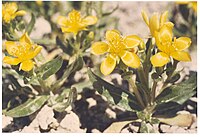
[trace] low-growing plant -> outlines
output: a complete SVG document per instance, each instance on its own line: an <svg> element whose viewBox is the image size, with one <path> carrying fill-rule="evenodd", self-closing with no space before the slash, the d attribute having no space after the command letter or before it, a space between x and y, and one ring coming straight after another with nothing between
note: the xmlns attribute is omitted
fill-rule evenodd
<svg viewBox="0 0 200 137"><path fill-rule="evenodd" d="M67 15L62 11L57 19L56 23L51 20L52 13L60 11L52 8L49 3L42 3L38 2L30 5L27 1L23 7L32 7L34 10L36 5L49 7L52 12L47 15L43 15L45 10L40 9L37 13L37 17L41 14L50 22L52 29L56 31L55 38L51 36L44 40L31 40L30 35L37 19L34 13L32 13L30 22L26 24L21 17L17 19L17 16L23 16L26 12L23 10L18 10L17 4L13 2L3 2L3 38L5 39L3 51L4 55L3 60L3 79L4 83L3 88L3 114L15 118L28 116L38 112L44 105L48 105L58 112L63 112L76 101L78 95L85 87L92 88L102 95L106 97L109 103L120 107L127 111L130 111L137 114L137 117L125 122L119 123L120 130L126 125L133 122L141 122L139 132L155 132L148 128L147 124L156 124L162 122L173 125L188 126L187 115L175 113L178 108L195 94L197 90L197 84L196 73L192 73L187 77L180 81L182 70L177 67L178 63L181 61L187 62L192 61L188 49L193 41L188 37L174 37L173 32L175 22L168 21L168 10L159 16L158 13L154 13L150 19L146 13L142 10L142 16L146 24L149 28L151 34L146 43L143 39L136 35L123 36L117 29L117 18L110 18L111 22L115 24L112 30L108 30L109 23L106 21L110 15L118 9L118 6L109 12L103 12L103 2L85 2L79 4L88 7L81 11L73 9L69 11ZM104 80L104 76L111 75L112 72L118 73L122 80L126 81L129 85L128 89L114 85ZM92 66L88 65L87 61L93 61L95 55L105 55L105 58L100 65L100 71L103 75L96 75L99 69L96 67L92 70ZM72 80L77 72L84 68L88 70L85 74L89 76L90 81L78 82ZM102 33L105 34L105 42L103 39ZM113 124L107 131L111 131ZM97 63L93 65L97 66L100 64ZM47 42L52 40L52 44ZM47 53L53 50L51 53Z"/></svg>

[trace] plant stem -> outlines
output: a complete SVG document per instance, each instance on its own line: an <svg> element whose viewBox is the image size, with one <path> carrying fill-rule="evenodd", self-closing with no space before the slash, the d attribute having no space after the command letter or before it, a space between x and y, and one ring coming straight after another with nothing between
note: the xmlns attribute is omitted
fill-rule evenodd
<svg viewBox="0 0 200 137"><path fill-rule="evenodd" d="M149 87L148 84L148 80L147 75L145 75L143 67L139 67L137 70L139 78L142 84L143 83L145 86L145 87L147 91Z"/></svg>
<svg viewBox="0 0 200 137"><path fill-rule="evenodd" d="M142 108L145 108L145 106L139 92L135 84L135 83L131 77L129 80L128 78L128 81L133 90L134 93Z"/></svg>
<svg viewBox="0 0 200 137"><path fill-rule="evenodd" d="M153 103L155 99L156 95L156 93L157 81L154 80L151 93L152 93L152 97L151 102Z"/></svg>
<svg viewBox="0 0 200 137"><path fill-rule="evenodd" d="M167 86L169 83L169 81L173 75L173 74L176 69L178 63L177 59L176 61L175 59L173 64L171 73L169 74L162 87L160 91L162 92Z"/></svg>

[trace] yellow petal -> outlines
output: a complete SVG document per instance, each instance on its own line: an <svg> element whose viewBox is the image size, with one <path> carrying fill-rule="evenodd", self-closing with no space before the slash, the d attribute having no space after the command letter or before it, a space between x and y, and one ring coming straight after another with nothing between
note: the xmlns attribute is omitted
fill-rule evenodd
<svg viewBox="0 0 200 137"><path fill-rule="evenodd" d="M109 75L114 69L116 65L116 58L118 57L113 56L110 54L109 54L106 59L102 62L100 68L101 72L105 75Z"/></svg>
<svg viewBox="0 0 200 137"><path fill-rule="evenodd" d="M19 71L20 70L22 69L24 71L29 71L33 69L34 64L32 60L27 60L23 61L20 65Z"/></svg>
<svg viewBox="0 0 200 137"><path fill-rule="evenodd" d="M106 40L109 41L115 41L120 39L120 32L117 30L110 30L106 31Z"/></svg>
<svg viewBox="0 0 200 137"><path fill-rule="evenodd" d="M68 15L68 18L72 21L76 21L80 19L81 17L80 12L78 12L78 11L73 9Z"/></svg>
<svg viewBox="0 0 200 137"><path fill-rule="evenodd" d="M104 42L94 42L96 43L92 44L91 51L93 54L98 55L103 54L107 52L109 48L108 44Z"/></svg>
<svg viewBox="0 0 200 137"><path fill-rule="evenodd" d="M15 13L15 16L22 16L26 14L26 11L22 10L18 11Z"/></svg>
<svg viewBox="0 0 200 137"><path fill-rule="evenodd" d="M5 7L7 12L9 12L9 14L13 14L17 11L18 7L16 3L14 2L9 3L11 2L7 3L6 2Z"/></svg>
<svg viewBox="0 0 200 137"><path fill-rule="evenodd" d="M166 11L161 15L160 20L160 27L162 27L167 20L168 16L168 11Z"/></svg>
<svg viewBox="0 0 200 137"><path fill-rule="evenodd" d="M68 21L66 17L62 16L59 16L57 20L58 25L63 26L67 26L68 25Z"/></svg>
<svg viewBox="0 0 200 137"><path fill-rule="evenodd" d="M159 23L158 13L154 13L150 19L149 24L150 31L152 36L154 37L154 34L156 30L157 32L160 26Z"/></svg>
<svg viewBox="0 0 200 137"><path fill-rule="evenodd" d="M142 13L141 11L143 19L147 25L148 27L149 25L149 19L145 11L142 10Z"/></svg>
<svg viewBox="0 0 200 137"><path fill-rule="evenodd" d="M191 61L191 58L188 52L181 51L177 51L172 53L171 52L171 56L175 59L179 61L185 61L186 62Z"/></svg>
<svg viewBox="0 0 200 137"><path fill-rule="evenodd" d="M22 42L29 43L27 44L32 44L32 42L29 37L27 33L27 32L23 34L19 41Z"/></svg>
<svg viewBox="0 0 200 137"><path fill-rule="evenodd" d="M5 44L7 52L11 55L17 57L19 54L19 49L18 45L19 43L12 41L6 41Z"/></svg>
<svg viewBox="0 0 200 137"><path fill-rule="evenodd" d="M42 49L42 46L38 46L37 44L37 47L33 50L35 51L31 52L27 55L27 59L31 59L38 55Z"/></svg>
<svg viewBox="0 0 200 137"><path fill-rule="evenodd" d="M191 39L187 37L181 37L179 38L174 41L174 45L177 50L181 51L188 48L191 44Z"/></svg>
<svg viewBox="0 0 200 137"><path fill-rule="evenodd" d="M10 56L5 56L3 60L3 62L11 65L17 65L21 62L20 61L18 58L8 57Z"/></svg>
<svg viewBox="0 0 200 137"><path fill-rule="evenodd" d="M162 27L165 26L171 29L173 28L174 24L171 22L165 22Z"/></svg>
<svg viewBox="0 0 200 137"><path fill-rule="evenodd" d="M141 38L136 35L128 35L130 36L126 36L124 39L124 43L125 41L126 48L134 48L134 47L139 45L139 44L143 42Z"/></svg>
<svg viewBox="0 0 200 137"><path fill-rule="evenodd" d="M97 18L96 16L87 16L87 17L83 19L84 23L87 25L91 25L96 24L98 19Z"/></svg>
<svg viewBox="0 0 200 137"><path fill-rule="evenodd" d="M166 42L164 43L169 42L170 42L171 44L173 35L172 31L172 28L166 27L168 26L163 26L160 30L158 36L159 40L163 42L163 43Z"/></svg>
<svg viewBox="0 0 200 137"><path fill-rule="evenodd" d="M160 52L151 57L151 59L150 59L153 66L156 67L161 67L168 63L170 60L169 56L166 54L162 52Z"/></svg>
<svg viewBox="0 0 200 137"><path fill-rule="evenodd" d="M134 53L127 51L122 51L120 54L121 59L125 65L126 65L133 68L138 68L140 65L140 58Z"/></svg>

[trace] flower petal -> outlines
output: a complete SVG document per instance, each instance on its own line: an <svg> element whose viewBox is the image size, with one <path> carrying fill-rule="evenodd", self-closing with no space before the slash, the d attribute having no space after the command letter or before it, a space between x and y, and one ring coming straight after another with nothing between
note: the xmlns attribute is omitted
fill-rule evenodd
<svg viewBox="0 0 200 137"><path fill-rule="evenodd" d="M58 25L63 26L68 26L68 22L69 22L67 18L63 16L59 16L57 20Z"/></svg>
<svg viewBox="0 0 200 137"><path fill-rule="evenodd" d="M126 65L133 68L138 68L140 65L140 58L134 53L127 51L122 51L120 54L121 59L125 65Z"/></svg>
<svg viewBox="0 0 200 137"><path fill-rule="evenodd" d="M101 72L105 75L109 75L114 69L116 65L116 58L118 57L113 56L110 54L109 54L106 59L102 62L100 68Z"/></svg>
<svg viewBox="0 0 200 137"><path fill-rule="evenodd" d="M166 22L162 25L172 29L174 25L172 22Z"/></svg>
<svg viewBox="0 0 200 137"><path fill-rule="evenodd" d="M149 25L150 31L152 36L154 37L155 34L154 34L156 30L157 32L160 26L159 23L158 13L154 13L150 19L149 21Z"/></svg>
<svg viewBox="0 0 200 137"><path fill-rule="evenodd" d="M29 43L27 44L32 44L32 42L29 37L27 33L27 32L23 34L19 41L22 42Z"/></svg>
<svg viewBox="0 0 200 137"><path fill-rule="evenodd" d="M170 60L169 56L166 54L162 52L160 52L151 57L151 59L150 59L153 66L156 67L161 67L168 63Z"/></svg>
<svg viewBox="0 0 200 137"><path fill-rule="evenodd" d="M92 44L91 51L93 54L98 55L103 54L107 52L109 48L108 44L104 42L94 42L96 43Z"/></svg>
<svg viewBox="0 0 200 137"><path fill-rule="evenodd" d="M37 46L32 53L31 51L27 57L27 59L31 59L38 55L42 49L42 46L38 46L37 44Z"/></svg>
<svg viewBox="0 0 200 137"><path fill-rule="evenodd" d="M17 57L19 54L19 49L18 45L19 43L12 41L6 41L5 44L7 52L11 55Z"/></svg>
<svg viewBox="0 0 200 137"><path fill-rule="evenodd" d="M117 30L109 30L107 31L106 32L106 40L109 41L113 41L121 39L120 38L120 32Z"/></svg>
<svg viewBox="0 0 200 137"><path fill-rule="evenodd" d="M188 52L181 51L177 51L172 53L171 52L171 56L175 59L179 61L185 61L186 62L191 61L191 58Z"/></svg>
<svg viewBox="0 0 200 137"><path fill-rule="evenodd" d="M96 16L88 16L84 18L83 21L86 25L91 25L96 24L98 20Z"/></svg>
<svg viewBox="0 0 200 137"><path fill-rule="evenodd" d="M22 16L26 14L26 11L22 10L18 11L15 13L15 16Z"/></svg>
<svg viewBox="0 0 200 137"><path fill-rule="evenodd" d="M130 36L126 36L124 39L124 43L125 41L126 48L134 48L134 47L139 45L139 44L143 42L141 38L136 35L128 35Z"/></svg>
<svg viewBox="0 0 200 137"><path fill-rule="evenodd" d="M162 15L161 13L160 22L160 26L162 27L167 20L168 16L168 11L165 11Z"/></svg>
<svg viewBox="0 0 200 137"><path fill-rule="evenodd" d="M20 70L22 69L24 71L29 71L33 69L34 64L32 60L27 60L23 61L20 65L19 71Z"/></svg>
<svg viewBox="0 0 200 137"><path fill-rule="evenodd" d="M155 34L156 46L157 44L158 49L162 51L167 53L168 51L169 50L165 47L169 47L167 46L171 45L173 35L172 30L173 29L166 26L163 26L159 32L156 31Z"/></svg>
<svg viewBox="0 0 200 137"><path fill-rule="evenodd" d="M8 57L10 56L5 56L3 60L3 62L11 65L17 65L21 62L20 61L18 58Z"/></svg>
<svg viewBox="0 0 200 137"><path fill-rule="evenodd" d="M148 27L149 25L149 19L146 12L142 10L141 14L142 14L143 19L147 25Z"/></svg>
<svg viewBox="0 0 200 137"><path fill-rule="evenodd" d="M191 39L187 37L181 37L177 39L175 39L174 44L175 48L180 51L181 51L188 48L191 44Z"/></svg>
<svg viewBox="0 0 200 137"><path fill-rule="evenodd" d="M71 21L78 20L81 18L81 15L79 11L73 9L68 15L68 17Z"/></svg>

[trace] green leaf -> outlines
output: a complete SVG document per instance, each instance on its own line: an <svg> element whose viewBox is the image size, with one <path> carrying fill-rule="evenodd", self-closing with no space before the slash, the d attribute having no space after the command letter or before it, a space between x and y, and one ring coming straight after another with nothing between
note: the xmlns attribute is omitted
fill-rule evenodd
<svg viewBox="0 0 200 137"><path fill-rule="evenodd" d="M193 73L191 74L189 79L176 85L174 85L170 87L165 89L156 99L156 103L160 104L165 103L171 102L175 102L179 104L183 104L186 101L196 93L197 83L197 74L195 73Z"/></svg>
<svg viewBox="0 0 200 137"><path fill-rule="evenodd" d="M59 112L61 112L65 111L66 108L73 104L74 100L75 101L77 97L77 92L75 88L71 88L73 89L68 89L64 90L62 94L60 95L64 97L64 98L61 102L61 100L57 98L56 101L59 101L51 107L53 108L53 109Z"/></svg>
<svg viewBox="0 0 200 137"><path fill-rule="evenodd" d="M18 117L22 117L27 116L32 114L41 108L47 100L48 100L49 96L45 95L41 96L38 96L32 99L27 100L24 104L19 105L19 106L12 109L6 112L5 111L5 115L16 118Z"/></svg>
<svg viewBox="0 0 200 137"><path fill-rule="evenodd" d="M147 126L145 122L143 120L141 123L140 130L139 128L140 133L149 133L148 127Z"/></svg>
<svg viewBox="0 0 200 137"><path fill-rule="evenodd" d="M107 98L108 102L112 104L117 105L125 109L130 111L137 110L141 110L141 109L138 104L135 95L127 91L113 85L105 81L96 75L90 70L92 69L88 69L88 74L91 82L92 82L94 89L98 91L99 94L101 94Z"/></svg>
<svg viewBox="0 0 200 137"><path fill-rule="evenodd" d="M31 16L31 20L28 25L26 29L26 32L30 35L31 32L33 28L36 21L35 15L32 13Z"/></svg>
<svg viewBox="0 0 200 137"><path fill-rule="evenodd" d="M44 80L45 80L50 77L50 76L54 74L61 68L63 61L61 56L58 56L58 57L46 63L36 70L37 75L43 79Z"/></svg>
<svg viewBox="0 0 200 137"><path fill-rule="evenodd" d="M78 57L74 62L67 66L67 68L66 68L64 73L62 77L57 81L56 82L52 88L54 90L60 87L65 81L69 76L70 74L79 70L83 67L83 64L84 62L82 57Z"/></svg>

